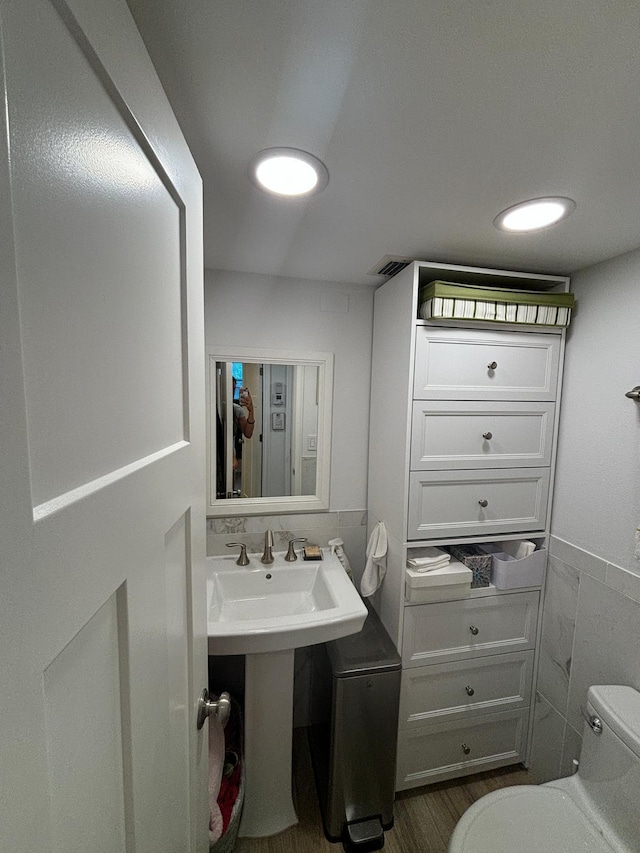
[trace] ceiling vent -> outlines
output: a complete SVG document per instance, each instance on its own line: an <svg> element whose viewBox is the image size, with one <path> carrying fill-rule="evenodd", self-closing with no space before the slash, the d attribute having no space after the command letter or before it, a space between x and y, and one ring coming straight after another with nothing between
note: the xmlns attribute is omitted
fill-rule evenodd
<svg viewBox="0 0 640 853"><path fill-rule="evenodd" d="M406 258L398 256L386 255L366 274L371 275L380 275L390 277L394 276L406 267L413 262L414 258Z"/></svg>

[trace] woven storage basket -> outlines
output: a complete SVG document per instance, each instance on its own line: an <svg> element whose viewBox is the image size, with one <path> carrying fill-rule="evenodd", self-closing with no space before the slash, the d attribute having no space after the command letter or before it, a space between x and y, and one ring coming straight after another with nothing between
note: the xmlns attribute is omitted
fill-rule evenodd
<svg viewBox="0 0 640 853"><path fill-rule="evenodd" d="M473 572L473 578L471 584L471 588L477 588L488 587L490 584L491 560L491 555L483 552L479 547L472 545L451 545L448 549L453 557Z"/></svg>

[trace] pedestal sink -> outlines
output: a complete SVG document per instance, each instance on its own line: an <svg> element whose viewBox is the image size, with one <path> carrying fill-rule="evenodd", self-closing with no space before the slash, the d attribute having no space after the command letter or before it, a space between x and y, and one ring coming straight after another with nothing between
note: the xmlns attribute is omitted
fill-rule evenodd
<svg viewBox="0 0 640 853"><path fill-rule="evenodd" d="M245 799L239 835L250 837L273 835L297 823L291 788L291 752L293 717L294 648L330 641L360 631L367 615L366 607L336 557L323 548L323 560L315 562L285 562L283 553L274 554L274 563L264 567L258 554L251 556L249 566L239 567L234 556L209 558L207 583L209 655L246 655L245 676Z"/></svg>

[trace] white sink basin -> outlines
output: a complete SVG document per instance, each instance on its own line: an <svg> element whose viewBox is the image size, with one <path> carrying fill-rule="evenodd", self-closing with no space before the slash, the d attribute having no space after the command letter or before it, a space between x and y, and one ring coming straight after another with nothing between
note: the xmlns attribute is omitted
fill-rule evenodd
<svg viewBox="0 0 640 853"><path fill-rule="evenodd" d="M207 558L208 651L212 655L245 654L244 750L245 766L245 799L240 830L240 836L256 837L273 835L298 822L291 792L291 752L293 716L294 658L296 648L337 639L360 631L367 616L367 609L337 558L327 549L323 549L323 560L311 563L299 559L293 563L285 562L283 553L274 554L274 564L262 565L259 555L250 555L250 566L243 567L236 565L237 555Z"/></svg>
<svg viewBox="0 0 640 853"><path fill-rule="evenodd" d="M328 641L357 632L362 628L367 612L362 600L336 557L328 549L323 551L323 561L310 563L299 560L294 563L285 562L283 553L274 554L274 563L267 567L262 564L258 555L251 556L249 567L236 566L236 556L208 558L209 568L207 582L209 653L221 655L261 653L289 649Z"/></svg>
<svg viewBox="0 0 640 853"><path fill-rule="evenodd" d="M218 621L229 622L289 616L334 608L336 604L318 564L306 564L297 568L279 568L275 571L255 569L249 572L218 572L214 581L214 594L210 614Z"/></svg>

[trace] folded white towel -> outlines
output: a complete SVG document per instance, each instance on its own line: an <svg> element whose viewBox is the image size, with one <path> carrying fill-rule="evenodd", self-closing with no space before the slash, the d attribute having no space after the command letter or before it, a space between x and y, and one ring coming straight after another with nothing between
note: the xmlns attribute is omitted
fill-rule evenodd
<svg viewBox="0 0 640 853"><path fill-rule="evenodd" d="M450 563L450 557L434 562L423 563L416 559L411 559L407 560L407 567L412 570L421 573L427 572L447 567Z"/></svg>
<svg viewBox="0 0 640 853"><path fill-rule="evenodd" d="M407 562L411 561L419 565L429 565L433 563L440 562L444 559L449 562L451 558L449 553L439 548L432 546L428 546L420 549L421 553L417 556L408 558Z"/></svg>
<svg viewBox="0 0 640 853"><path fill-rule="evenodd" d="M387 542L387 533L384 522L378 522L375 526L369 539L366 552L367 559L360 586L360 591L364 597L371 597L381 585L386 572Z"/></svg>
<svg viewBox="0 0 640 853"><path fill-rule="evenodd" d="M445 567L451 562L451 557L449 553L439 548L431 546L422 548L419 556L409 557L406 564L408 568L419 572L430 571L439 568ZM411 551L408 553L416 553Z"/></svg>

